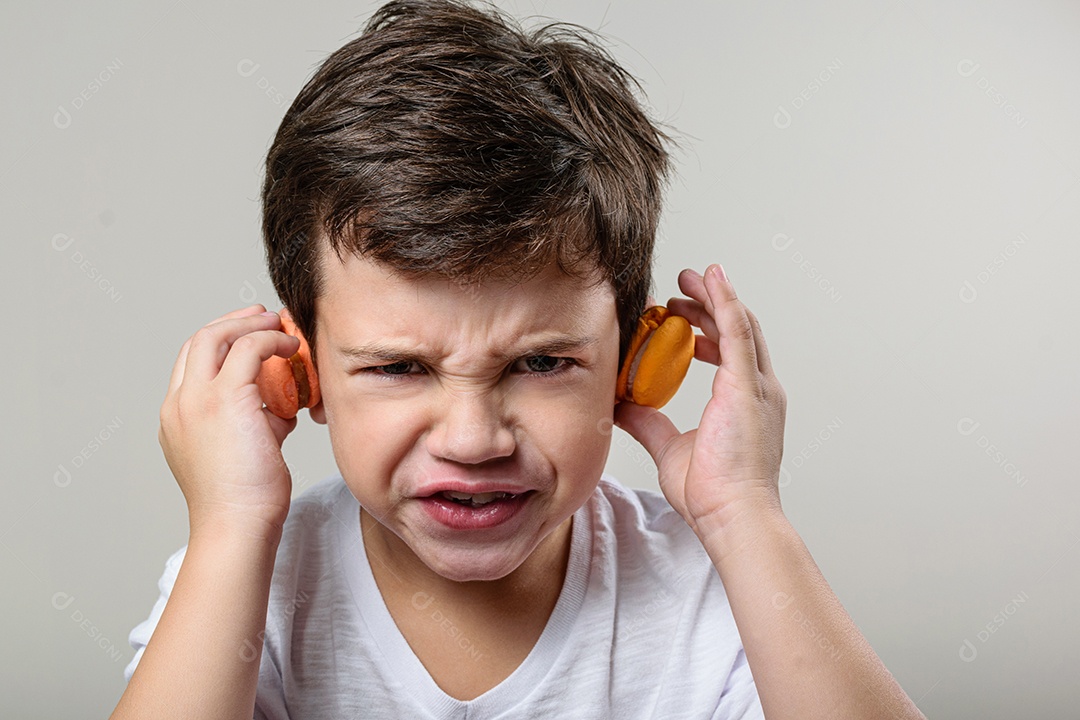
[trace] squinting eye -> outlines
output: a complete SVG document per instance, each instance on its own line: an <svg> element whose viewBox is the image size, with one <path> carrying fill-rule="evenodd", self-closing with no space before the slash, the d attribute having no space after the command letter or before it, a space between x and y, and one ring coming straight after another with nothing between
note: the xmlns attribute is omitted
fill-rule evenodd
<svg viewBox="0 0 1080 720"><path fill-rule="evenodd" d="M532 356L525 359L526 364L529 368L529 370L538 374L548 374L561 369L558 365L562 361L566 366L571 362L570 359L542 355L538 356Z"/></svg>
<svg viewBox="0 0 1080 720"><path fill-rule="evenodd" d="M408 374L411 363L406 361L399 361L394 363L373 368L378 370L385 374L392 375L401 375Z"/></svg>
<svg viewBox="0 0 1080 720"><path fill-rule="evenodd" d="M518 364L518 371L534 375L556 376L568 371L578 364L572 358L556 357L545 355L523 357L516 363L524 363L524 369ZM415 374L427 374L427 370L416 362L403 360L383 365L366 367L356 372L389 378L400 378L404 380ZM415 365L417 372L412 372Z"/></svg>

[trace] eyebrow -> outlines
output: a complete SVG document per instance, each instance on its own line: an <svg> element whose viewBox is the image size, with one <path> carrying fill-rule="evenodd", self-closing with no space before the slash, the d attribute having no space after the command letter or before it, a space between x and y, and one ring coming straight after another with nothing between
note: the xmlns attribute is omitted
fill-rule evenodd
<svg viewBox="0 0 1080 720"><path fill-rule="evenodd" d="M356 346L349 346L338 348L337 352L348 359L365 361L416 362L434 364L437 358L429 357L410 349L396 348L390 345L377 341ZM598 337L590 335L583 336L563 336L550 339L528 346L517 352L492 353L492 357L501 361L508 362L518 358L545 355L551 355L568 351L581 350L598 342Z"/></svg>

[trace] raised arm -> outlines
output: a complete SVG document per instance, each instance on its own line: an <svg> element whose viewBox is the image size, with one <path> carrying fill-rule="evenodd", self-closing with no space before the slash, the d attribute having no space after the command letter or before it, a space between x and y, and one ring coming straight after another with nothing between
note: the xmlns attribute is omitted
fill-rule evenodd
<svg viewBox="0 0 1080 720"><path fill-rule="evenodd" d="M661 488L668 500L697 533L723 581L767 720L811 720L815 718L926 720L893 678L843 608L802 541L782 512L778 487L787 399L773 371L758 319L742 303L718 266L710 266L704 276L686 269L679 277L680 287L689 298L673 298L666 306L702 331L696 338L695 358L719 366L699 428L681 434L662 412L622 402L616 409L616 423L640 441L656 461Z"/></svg>
<svg viewBox="0 0 1080 720"><path fill-rule="evenodd" d="M287 357L296 351L299 341L280 332L277 314L263 315L259 305L226 315L203 328L184 344L177 361L162 410L159 438L170 467L187 500L190 530L188 547L171 594L143 654L111 718L222 718L250 720L253 716L258 675L261 648L274 563L282 529L290 505L291 479L279 449L297 419L283 420L264 410L255 382L261 362L275 353Z"/></svg>

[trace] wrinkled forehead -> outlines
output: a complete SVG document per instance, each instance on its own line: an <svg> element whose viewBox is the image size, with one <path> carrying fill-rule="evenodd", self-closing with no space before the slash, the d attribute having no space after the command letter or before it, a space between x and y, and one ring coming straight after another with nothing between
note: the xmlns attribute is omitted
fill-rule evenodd
<svg viewBox="0 0 1080 720"><path fill-rule="evenodd" d="M432 353L450 353L453 347L483 354L497 353L522 338L549 339L558 336L599 339L617 331L614 290L596 273L581 278L564 273L553 263L528 278L498 278L468 282L433 274L407 274L372 260L349 255L340 260L331 252L321 267L322 287L316 302L320 336L323 332L332 349L372 341L397 340L407 344L428 345Z"/></svg>

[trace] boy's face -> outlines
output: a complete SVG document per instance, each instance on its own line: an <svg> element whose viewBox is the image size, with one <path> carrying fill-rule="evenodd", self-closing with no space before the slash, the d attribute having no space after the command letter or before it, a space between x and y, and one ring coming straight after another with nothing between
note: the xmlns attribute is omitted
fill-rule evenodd
<svg viewBox="0 0 1080 720"><path fill-rule="evenodd" d="M316 352L323 405L311 411L316 420L327 422L336 462L345 480L366 511L381 522L373 531L395 533L429 569L450 580L494 580L512 572L590 497L603 470L610 444L619 344L615 297L609 283L587 284L562 275L554 265L526 283L492 283L467 288L437 277L411 281L392 275L385 266L348 255L344 264L331 252L324 256L325 287L317 302ZM431 488L453 481L469 486L504 484L528 490L512 516L490 527L459 529L440 521L443 505L466 511L444 499L423 498ZM548 342L569 339L590 339L583 345L562 350L540 349ZM376 343L382 355L357 354Z"/></svg>

